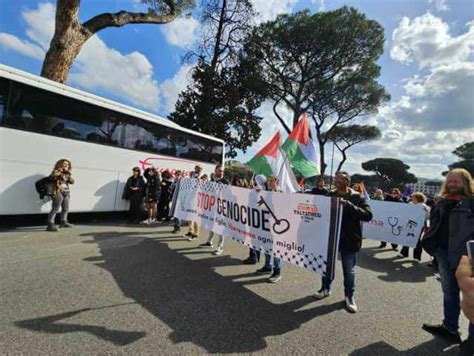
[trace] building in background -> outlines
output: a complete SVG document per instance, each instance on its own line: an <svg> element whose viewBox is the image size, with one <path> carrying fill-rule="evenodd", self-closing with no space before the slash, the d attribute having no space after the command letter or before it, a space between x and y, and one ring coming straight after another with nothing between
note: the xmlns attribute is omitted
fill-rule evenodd
<svg viewBox="0 0 474 356"><path fill-rule="evenodd" d="M418 179L417 183L410 183L406 185L407 190L408 189L412 192L421 192L429 196L435 196L439 194L441 188L442 182L443 181L431 180L424 178L418 178Z"/></svg>

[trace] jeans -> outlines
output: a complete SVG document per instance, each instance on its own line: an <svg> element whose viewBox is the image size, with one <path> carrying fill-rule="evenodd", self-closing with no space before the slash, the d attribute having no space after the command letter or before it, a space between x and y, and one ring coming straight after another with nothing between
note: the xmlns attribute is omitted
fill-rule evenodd
<svg viewBox="0 0 474 356"><path fill-rule="evenodd" d="M210 230L207 242L210 243L212 243L214 236L217 236L218 244L217 249L221 249L222 250L224 246L224 239L222 235L216 234Z"/></svg>
<svg viewBox="0 0 474 356"><path fill-rule="evenodd" d="M52 198L52 208L47 220L48 224L54 224L56 215L61 208L61 222L67 222L68 210L69 212L70 191L67 189L60 191Z"/></svg>
<svg viewBox="0 0 474 356"><path fill-rule="evenodd" d="M179 229L181 225L181 221L177 218L174 218L174 228Z"/></svg>
<svg viewBox="0 0 474 356"><path fill-rule="evenodd" d="M343 270L344 284L344 291L346 297L352 298L355 290L355 268L357 261L357 252L353 251L341 250L340 252ZM325 289L330 290L332 282L332 280L326 277L322 277L322 288Z"/></svg>
<svg viewBox="0 0 474 356"><path fill-rule="evenodd" d="M250 248L249 253L249 258L256 262L258 262L260 259L260 250L258 250Z"/></svg>
<svg viewBox="0 0 474 356"><path fill-rule="evenodd" d="M265 254L265 263L264 267L267 268L273 269L273 272L277 274L280 274L281 272L281 268L282 264L281 259L273 256L274 255L269 254Z"/></svg>
<svg viewBox="0 0 474 356"><path fill-rule="evenodd" d="M444 315L443 324L450 332L457 332L459 328L460 304L460 290L455 275L455 270L449 265L448 254L448 250L443 248L438 248L435 254L439 270L443 295L443 307ZM474 337L474 324L469 324L469 338Z"/></svg>

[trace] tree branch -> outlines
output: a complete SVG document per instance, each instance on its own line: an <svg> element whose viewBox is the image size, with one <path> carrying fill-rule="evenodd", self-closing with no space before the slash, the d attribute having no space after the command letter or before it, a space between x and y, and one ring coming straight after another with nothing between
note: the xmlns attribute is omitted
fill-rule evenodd
<svg viewBox="0 0 474 356"><path fill-rule="evenodd" d="M290 129L283 119L278 113L276 109L278 104L279 104L282 99L279 100L274 102L276 103L273 106L273 111L275 115L282 125L287 132L288 134L292 131Z"/></svg>
<svg viewBox="0 0 474 356"><path fill-rule="evenodd" d="M151 12L147 13L134 13L126 11L122 11L115 13L105 13L98 15L83 23L82 27L88 31L92 35L105 28L112 27L121 27L130 24L165 24L174 20L178 15L173 6L171 13L166 15L157 15Z"/></svg>

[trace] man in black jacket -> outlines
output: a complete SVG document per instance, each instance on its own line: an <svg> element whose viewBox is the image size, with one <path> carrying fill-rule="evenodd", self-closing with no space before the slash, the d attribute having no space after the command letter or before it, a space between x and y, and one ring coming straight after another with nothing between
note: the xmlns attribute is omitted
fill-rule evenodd
<svg viewBox="0 0 474 356"><path fill-rule="evenodd" d="M454 343L459 343L461 340L459 331L460 299L460 290L454 274L461 258L466 252L466 242L474 238L474 191L472 178L468 171L464 169L457 168L450 171L441 190L441 198L431 211L430 218L430 228L421 241L421 246L431 255L436 257L440 274L443 296L444 318L442 324L423 324L423 329L431 334L442 337ZM469 341L474 340L474 326L471 322L469 329Z"/></svg>
<svg viewBox="0 0 474 356"><path fill-rule="evenodd" d="M370 207L364 197L359 193L349 188L350 182L350 175L346 172L340 171L336 173L334 183L337 190L328 193L328 196L335 196L341 198L341 203L343 210L339 248L341 256L344 278L345 301L348 312L356 313L358 309L354 299L355 283L355 269L357 258L357 254L361 247L362 243L362 221L370 221L372 218L372 213ZM332 280L322 277L322 286L315 296L317 300L329 297Z"/></svg>

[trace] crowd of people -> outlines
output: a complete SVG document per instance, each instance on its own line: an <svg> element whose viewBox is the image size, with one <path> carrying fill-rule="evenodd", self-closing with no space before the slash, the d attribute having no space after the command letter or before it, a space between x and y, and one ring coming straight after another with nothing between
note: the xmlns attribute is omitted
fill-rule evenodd
<svg viewBox="0 0 474 356"><path fill-rule="evenodd" d="M462 307L470 321L468 337L461 345L461 355L474 355L474 280L470 261L466 256L466 244L468 240L474 240L474 182L468 170L456 168L449 172L438 197L429 199L421 192L414 192L408 197L404 197L398 188L394 188L385 194L380 188L373 191L372 199L398 203L422 204L425 215L425 224L418 243L413 252L414 259L421 261L422 249L433 257L439 271L443 296L443 322L433 325L424 323L422 328L429 333L455 343L461 343L461 335L459 331L459 315ZM372 220L372 214L366 193L359 183L351 184L351 177L347 172L339 171L334 176L334 189L328 189L323 179L319 179L313 189L304 192L311 194L339 197L343 210L339 250L341 258L346 309L352 313L357 313L358 307L354 298L357 257L362 245L362 222ZM183 172L165 170L160 175L155 167L147 168L142 175L139 167L135 167L124 188L123 198L131 202L128 215L130 223L152 224L161 221L170 221L170 204L179 181L183 176ZM47 231L57 231L58 227L54 224L56 216L61 208L60 227L72 227L67 218L69 209L70 195L70 185L74 183L71 161L63 159L56 163L50 176L53 188L51 213L49 213ZM204 174L202 165L196 165L190 177L243 188L280 192L278 179L274 176L257 175L248 181L242 177L233 177L229 180L225 175L224 166L219 164L211 175ZM269 283L275 283L281 280L282 263L280 259L266 253L264 266L256 270L256 274L269 276ZM183 222L174 217L173 222L173 233L179 233L184 224L188 226L188 231L183 236L190 241L198 240L200 232L199 225L195 221ZM204 248L213 248L215 239L217 244L213 254L222 255L224 248L224 237L210 231L203 242L197 246ZM330 297L332 280L323 277L320 288L314 296L319 300ZM247 264L257 264L260 260L260 250L249 249L249 256L242 263ZM408 257L409 251L408 247L402 247L398 257ZM386 242L382 242L379 247L386 248ZM392 243L392 248L398 251L398 246ZM146 216L143 220L144 208L146 206ZM461 292L464 297L461 304Z"/></svg>

